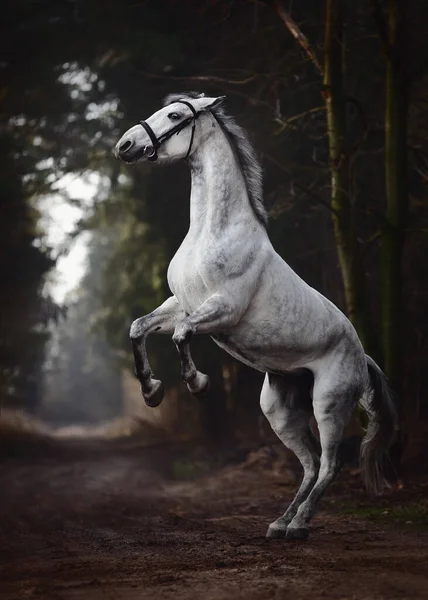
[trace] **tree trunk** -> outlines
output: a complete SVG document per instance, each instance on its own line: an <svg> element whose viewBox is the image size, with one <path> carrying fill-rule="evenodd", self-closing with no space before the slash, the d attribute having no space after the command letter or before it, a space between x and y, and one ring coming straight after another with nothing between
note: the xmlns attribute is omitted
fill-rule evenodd
<svg viewBox="0 0 428 600"><path fill-rule="evenodd" d="M387 55L385 126L385 180L386 202L385 220L382 235L382 340L384 360L384 370L398 392L401 387L402 365L402 265L405 224L408 208L407 171L407 89L405 74L404 40L405 36L405 0L388 0Z"/></svg>
<svg viewBox="0 0 428 600"><path fill-rule="evenodd" d="M350 158L347 140L346 115L346 97L344 91L344 67L343 12L342 0L326 0L326 18L324 48L324 66L323 87L326 106L331 176L331 201L335 238L343 283L348 316L356 328L367 350L372 351L374 344L372 329L369 324L368 308L365 299L365 279L361 259L357 245L354 215L350 193Z"/></svg>

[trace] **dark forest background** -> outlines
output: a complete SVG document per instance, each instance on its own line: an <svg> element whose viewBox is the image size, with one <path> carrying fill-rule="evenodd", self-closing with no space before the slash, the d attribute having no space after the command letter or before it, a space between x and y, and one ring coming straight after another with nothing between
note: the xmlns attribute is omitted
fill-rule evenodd
<svg viewBox="0 0 428 600"><path fill-rule="evenodd" d="M301 276L345 311L358 329L367 351L381 362L399 397L402 437L407 448L423 439L428 416L428 335L426 266L428 251L428 45L426 40L428 4L415 0L309 0L273 2L252 0L14 0L3 5L0 44L0 282L0 395L2 406L23 409L54 423L96 423L132 411L127 399L132 362L127 330L132 320L151 311L167 297L166 267L188 229L189 175L185 163L161 168L146 165L131 169L113 158L112 148L124 131L159 108L163 97L170 92L192 90L227 96L227 108L248 131L263 163L265 200L270 216L269 234L276 249ZM196 437L258 439L261 434L258 401L262 376L235 362L208 340L196 339L194 352L201 370L212 375L213 391L205 401L191 400L179 377L179 362L171 340L153 337L148 341L153 367L170 391L163 404L182 407L174 413L172 430ZM82 218L62 253L84 232L90 233L86 272L73 299L60 306L52 298L46 281L60 255L47 245L37 199L48 196L64 174L81 175L98 172L101 186L90 209L83 198L67 197L67 201L82 208Z"/></svg>

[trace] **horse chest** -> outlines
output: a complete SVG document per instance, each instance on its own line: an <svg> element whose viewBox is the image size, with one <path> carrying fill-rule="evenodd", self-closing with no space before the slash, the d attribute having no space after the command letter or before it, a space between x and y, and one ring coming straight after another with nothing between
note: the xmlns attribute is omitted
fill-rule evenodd
<svg viewBox="0 0 428 600"><path fill-rule="evenodd" d="M171 290L185 311L189 313L197 309L207 298L211 296L215 288L219 283L220 274L214 261L208 258L205 249L199 247L188 243L183 243L173 258L168 269L168 282Z"/></svg>

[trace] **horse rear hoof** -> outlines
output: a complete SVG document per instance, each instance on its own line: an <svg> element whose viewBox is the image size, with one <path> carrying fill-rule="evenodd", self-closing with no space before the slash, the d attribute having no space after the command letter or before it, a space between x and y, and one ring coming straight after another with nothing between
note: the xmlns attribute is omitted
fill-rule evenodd
<svg viewBox="0 0 428 600"><path fill-rule="evenodd" d="M284 539L286 536L286 529L281 529L274 527L271 524L268 528L266 535L266 538L275 539Z"/></svg>
<svg viewBox="0 0 428 600"><path fill-rule="evenodd" d="M285 536L287 540L305 540L308 538L309 534L309 529L307 528L292 528L288 527L286 531L286 536Z"/></svg>
<svg viewBox="0 0 428 600"><path fill-rule="evenodd" d="M152 387L151 391L148 393L142 390L142 394L144 398L146 405L152 408L159 406L162 401L164 397L164 387L161 381L153 379L151 381Z"/></svg>

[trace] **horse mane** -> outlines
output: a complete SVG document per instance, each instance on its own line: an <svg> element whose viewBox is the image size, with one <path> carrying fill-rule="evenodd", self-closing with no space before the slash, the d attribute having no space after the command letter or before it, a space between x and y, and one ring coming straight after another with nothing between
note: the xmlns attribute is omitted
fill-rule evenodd
<svg viewBox="0 0 428 600"><path fill-rule="evenodd" d="M218 105L211 111L228 138L236 155L244 177L250 202L256 216L265 227L267 227L268 215L263 202L262 177L262 169L253 147L246 132L238 125L233 117L225 113L224 109ZM173 93L165 97L163 105L166 106L179 100L189 100L201 98L205 95L197 92L187 92L183 93Z"/></svg>

